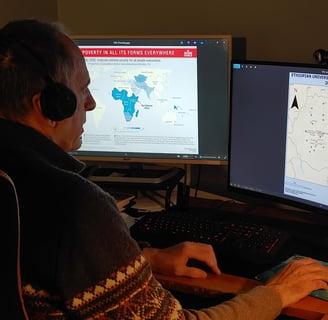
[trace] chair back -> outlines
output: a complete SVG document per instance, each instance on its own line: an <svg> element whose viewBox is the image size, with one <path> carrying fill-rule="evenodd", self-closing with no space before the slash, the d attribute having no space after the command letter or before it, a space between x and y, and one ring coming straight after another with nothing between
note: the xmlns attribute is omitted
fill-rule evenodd
<svg viewBox="0 0 328 320"><path fill-rule="evenodd" d="M3 285L2 286L1 311L2 313L7 315L11 319L19 320L22 319L27 320L28 318L23 302L21 285L20 264L20 220L18 200L14 183L10 177L4 171L0 170L0 213L3 219L1 234L1 245L3 269L5 272L2 276Z"/></svg>

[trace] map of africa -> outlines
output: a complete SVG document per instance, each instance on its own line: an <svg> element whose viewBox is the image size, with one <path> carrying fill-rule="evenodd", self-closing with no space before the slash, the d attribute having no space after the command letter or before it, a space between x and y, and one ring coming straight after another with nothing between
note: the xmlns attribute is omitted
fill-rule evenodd
<svg viewBox="0 0 328 320"><path fill-rule="evenodd" d="M328 92L325 86L302 84L292 84L290 87L290 104L288 112L288 126L286 156L286 176L303 181L321 185L328 186Z"/></svg>
<svg viewBox="0 0 328 320"><path fill-rule="evenodd" d="M123 110L124 116L126 121L131 121L132 118L134 114L137 118L138 116L138 110L135 114L135 105L138 100L138 96L136 96L133 92L131 96L128 96L128 92L124 89L120 90L116 88L115 87L112 91L112 97L116 100L121 100L123 106ZM140 89L145 91L148 97L150 98L150 94L153 92L154 88L149 87L146 82L147 78L145 75L140 74L134 77L136 87Z"/></svg>
<svg viewBox="0 0 328 320"><path fill-rule="evenodd" d="M117 152L129 149L130 152L161 152L164 144L167 152L177 153L192 154L198 152L198 109L197 66L196 59L109 59L103 58L95 59L86 59L91 82L89 88L96 102L96 108L91 112L87 112L87 120L84 126L83 144L81 149L89 147L95 150L106 148Z"/></svg>

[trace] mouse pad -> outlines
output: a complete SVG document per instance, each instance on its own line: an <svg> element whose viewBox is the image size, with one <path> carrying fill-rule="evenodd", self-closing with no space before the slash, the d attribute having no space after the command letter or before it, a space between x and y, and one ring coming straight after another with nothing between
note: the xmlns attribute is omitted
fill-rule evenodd
<svg viewBox="0 0 328 320"><path fill-rule="evenodd" d="M289 262L297 259L304 258L304 256L299 255L295 254L289 258L270 269L254 277L256 279L264 282L271 278L274 275L283 267ZM311 296L324 300L328 301L328 290L326 289L319 289L321 290L316 290L311 293L310 296ZM317 261L323 265L328 267L328 262L321 261L319 260L315 260Z"/></svg>

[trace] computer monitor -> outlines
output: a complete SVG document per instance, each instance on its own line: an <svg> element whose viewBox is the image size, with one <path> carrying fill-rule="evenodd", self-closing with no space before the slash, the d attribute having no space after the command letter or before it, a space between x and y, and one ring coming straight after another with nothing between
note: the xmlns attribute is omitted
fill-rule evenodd
<svg viewBox="0 0 328 320"><path fill-rule="evenodd" d="M229 76L232 47L232 39L230 35L210 35L128 36L77 36L73 38L84 55L91 80L90 89L96 101L96 109L87 113L87 118L82 139L82 147L72 154L84 161L141 163L182 164L227 164L228 150L228 125Z"/></svg>
<svg viewBox="0 0 328 320"><path fill-rule="evenodd" d="M328 69L322 66L277 62L251 61L232 61L231 75L230 136L228 175L228 186L234 195L243 194L251 195L253 199L271 199L280 203L285 203L302 208L311 212L328 213L328 73Z"/></svg>

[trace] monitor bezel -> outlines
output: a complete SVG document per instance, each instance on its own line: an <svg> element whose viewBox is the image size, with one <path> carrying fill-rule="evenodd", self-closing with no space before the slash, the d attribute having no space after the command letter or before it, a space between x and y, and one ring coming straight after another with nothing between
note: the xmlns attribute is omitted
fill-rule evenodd
<svg viewBox="0 0 328 320"><path fill-rule="evenodd" d="M89 163L104 163L102 164L110 163L155 163L153 164L184 165L194 164L203 165L222 165L227 166L228 162L228 158L224 158L220 159L216 158L211 159L189 158L181 158L159 155L160 156L152 155L150 158L145 155L137 156L133 155L125 156L116 156L100 153L102 152L91 151L86 153L85 151L75 151L70 154L80 160ZM188 35L180 34L149 34L145 35L127 34L107 34L103 35L97 34L99 35L75 35L71 36L73 40L94 40L123 39L182 39L198 39L202 38L207 39L224 39L228 41L227 50L228 59L227 64L227 123L227 138L229 133L229 113L230 83L230 64L232 60L232 35L228 34L186 34Z"/></svg>
<svg viewBox="0 0 328 320"><path fill-rule="evenodd" d="M265 192L261 192L245 188L245 186L235 185L231 183L231 161L229 161L227 168L227 189L229 192L231 197L241 201L243 201L257 205L268 205L280 208L286 206L287 209L298 210L303 213L315 215L322 215L328 218L328 209L323 208L312 202L302 202L301 200L293 199L286 197L273 195ZM232 69L234 64L252 64L269 65L312 68L320 70L327 69L327 76L328 74L328 68L324 66L317 64L296 62L282 61L256 60L240 59L232 59L230 67L230 97L229 129L229 135L228 154L229 160L231 157L231 138L233 127L232 125L233 109L232 105L233 101L232 97L233 95L233 81L234 74Z"/></svg>

